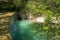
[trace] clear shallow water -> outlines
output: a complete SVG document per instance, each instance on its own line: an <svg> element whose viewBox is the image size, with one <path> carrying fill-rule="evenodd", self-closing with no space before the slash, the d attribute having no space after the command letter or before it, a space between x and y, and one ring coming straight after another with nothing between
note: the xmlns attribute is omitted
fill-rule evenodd
<svg viewBox="0 0 60 40"><path fill-rule="evenodd" d="M17 21L14 25L12 32L11 30L12 34L13 40L45 40L47 39L40 34L45 32L39 32L36 34L34 34L33 30L36 24L29 20L23 20L21 21Z"/></svg>

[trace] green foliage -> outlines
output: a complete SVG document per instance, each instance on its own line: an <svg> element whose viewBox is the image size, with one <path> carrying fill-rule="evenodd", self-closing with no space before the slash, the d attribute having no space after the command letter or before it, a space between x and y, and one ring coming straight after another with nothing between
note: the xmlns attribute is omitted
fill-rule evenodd
<svg viewBox="0 0 60 40"><path fill-rule="evenodd" d="M11 11L16 11L16 7L13 3L5 2L0 2L0 12L4 12Z"/></svg>

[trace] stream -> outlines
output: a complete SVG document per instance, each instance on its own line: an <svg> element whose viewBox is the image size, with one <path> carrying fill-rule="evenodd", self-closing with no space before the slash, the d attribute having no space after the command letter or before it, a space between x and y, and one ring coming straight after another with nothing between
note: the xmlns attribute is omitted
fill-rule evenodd
<svg viewBox="0 0 60 40"><path fill-rule="evenodd" d="M38 34L34 34L33 30L36 24L33 22L29 20L23 20L19 21L15 22L15 23L11 31L12 36L13 40L45 40L47 39L40 34L45 32L41 32L43 31L36 33Z"/></svg>

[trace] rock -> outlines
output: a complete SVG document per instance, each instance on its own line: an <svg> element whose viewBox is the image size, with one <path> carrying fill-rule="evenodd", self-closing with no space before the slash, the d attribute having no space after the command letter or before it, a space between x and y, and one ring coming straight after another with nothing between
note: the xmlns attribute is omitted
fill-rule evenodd
<svg viewBox="0 0 60 40"><path fill-rule="evenodd" d="M12 21L14 21L14 15L15 17L14 12L7 12L5 13L0 13L0 40L12 40L12 39L9 28L12 24L13 25L14 24L9 23ZM10 25L10 24L11 24L11 25Z"/></svg>

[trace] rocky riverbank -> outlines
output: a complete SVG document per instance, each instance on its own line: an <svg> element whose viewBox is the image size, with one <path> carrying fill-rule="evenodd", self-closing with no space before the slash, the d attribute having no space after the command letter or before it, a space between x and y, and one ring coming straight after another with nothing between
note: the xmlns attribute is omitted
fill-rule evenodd
<svg viewBox="0 0 60 40"><path fill-rule="evenodd" d="M9 18L11 17L8 17L12 15L13 14L6 13L2 14L4 13L0 13L0 40L12 40L11 35L9 31Z"/></svg>

